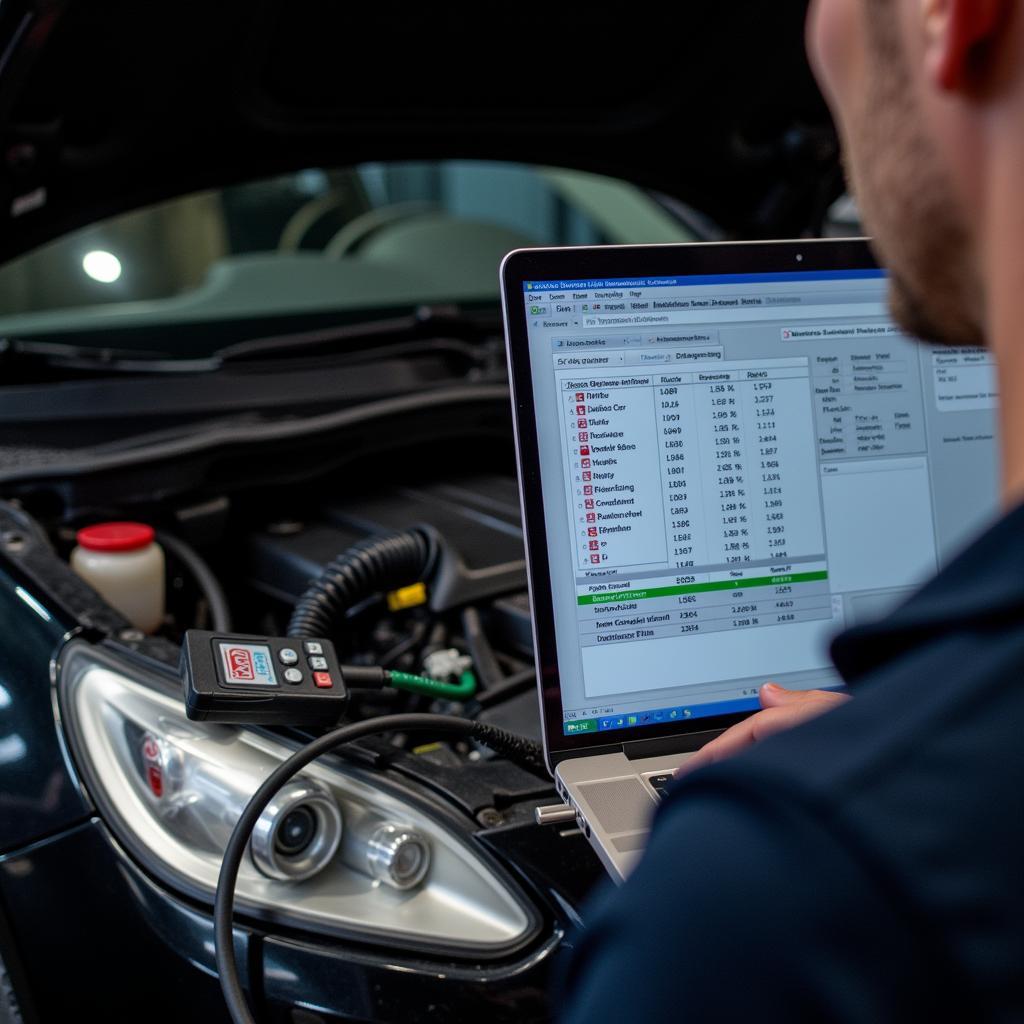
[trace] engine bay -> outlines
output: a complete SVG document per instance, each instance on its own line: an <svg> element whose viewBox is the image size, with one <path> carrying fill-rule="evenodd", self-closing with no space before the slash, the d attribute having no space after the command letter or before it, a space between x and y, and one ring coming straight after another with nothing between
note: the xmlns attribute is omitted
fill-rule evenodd
<svg viewBox="0 0 1024 1024"><path fill-rule="evenodd" d="M314 493L300 504L275 489L273 496L246 496L238 521L228 515L221 545L209 548L209 560L229 596L234 630L286 636L289 619L303 593L333 559L360 542L415 527L428 527L439 538L445 555L429 580L411 580L398 591L377 594L349 609L331 637L344 661L450 680L469 667L478 680L478 693L458 712L539 740L539 729L517 487L512 474L482 468L438 481L428 474L408 474L402 483L383 480L352 494L341 488ZM412 694L384 693L359 697L350 718L409 711L452 710L446 704ZM207 626L209 610L202 595L193 594L185 570L172 575L169 590L180 596L167 629L173 637L182 627Z"/></svg>
<svg viewBox="0 0 1024 1024"><path fill-rule="evenodd" d="M17 581L65 623L65 652L53 652L59 724L97 816L140 871L173 893L210 908L229 827L269 766L332 731L327 723L229 725L186 721L180 660L189 630L286 638L298 608L345 554L401 535L424 534L437 552L421 574L366 588L321 631L342 665L428 678L455 693L469 675L474 683L460 698L393 687L350 688L341 723L371 723L385 716L430 714L469 721L473 731L394 731L366 736L318 759L309 792L284 791L295 804L278 811L264 863L246 855L237 887L240 916L373 949L405 947L407 956L497 962L559 943L565 908L579 906L605 873L577 823L538 826L535 811L561 801L537 756L533 767L481 738L483 730L502 731L539 752L540 726L518 488L505 380L489 373L397 401L391 399L238 427L228 434L199 420L176 427L172 436L139 435L85 467L51 466L7 480L0 510L0 547ZM85 530L107 523L146 524L165 558L162 616L154 629L142 630L72 567ZM394 865L425 850L428 873L405 890L373 878L381 842ZM266 873L267 862L291 870L321 848L315 877L297 882ZM344 823L339 853L330 855L330 822L316 808L336 808ZM416 923L406 935L397 925L416 907ZM473 931L477 919L499 923L484 934Z"/></svg>
<svg viewBox="0 0 1024 1024"><path fill-rule="evenodd" d="M392 448L369 457L351 456L344 466L319 475L305 470L303 455L268 455L263 480L250 486L150 501L101 506L72 500L62 507L51 492L36 491L13 505L49 540L49 558L36 554L35 566L55 589L72 592L80 619L98 621L109 640L144 657L171 667L186 630L213 628L210 595L193 563L198 560L215 580L230 611L232 631L283 637L299 599L330 561L361 542L412 528L430 529L444 552L429 579L413 580L397 591L375 593L348 610L329 636L345 664L368 665L450 681L468 668L477 678L476 693L462 703L392 689L354 694L346 718L358 720L385 714L432 711L458 714L539 741L540 729L518 491L509 441L488 436ZM159 628L148 636L119 620L117 613L66 570L79 530L99 520L134 520L153 524L166 556L166 612ZM479 819L498 822L491 776L498 771L501 799L508 803L550 788L483 748L457 742L424 743L396 736L386 742L408 754L404 769L454 798ZM283 484L277 479L291 468L303 479Z"/></svg>
<svg viewBox="0 0 1024 1024"><path fill-rule="evenodd" d="M346 659L442 678L456 675L459 664L471 665L480 685L477 714L498 725L539 738L536 702L520 698L533 695L532 651L516 481L509 475L483 470L441 482L427 480L405 484L386 484L353 498L339 495L324 498L300 519L283 507L249 528L238 558L243 568L242 584L257 603L266 605L255 623L262 631L282 633L291 610L312 581L337 554L368 538L414 527L429 527L441 540L445 554L429 581L411 581L406 589L352 610L338 636Z"/></svg>

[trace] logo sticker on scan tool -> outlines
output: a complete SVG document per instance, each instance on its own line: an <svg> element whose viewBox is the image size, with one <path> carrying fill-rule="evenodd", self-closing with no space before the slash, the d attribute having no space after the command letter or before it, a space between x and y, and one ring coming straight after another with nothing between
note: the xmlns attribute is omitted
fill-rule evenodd
<svg viewBox="0 0 1024 1024"><path fill-rule="evenodd" d="M232 685L265 686L278 686L269 647L263 645L232 643L219 643L224 673L224 683Z"/></svg>

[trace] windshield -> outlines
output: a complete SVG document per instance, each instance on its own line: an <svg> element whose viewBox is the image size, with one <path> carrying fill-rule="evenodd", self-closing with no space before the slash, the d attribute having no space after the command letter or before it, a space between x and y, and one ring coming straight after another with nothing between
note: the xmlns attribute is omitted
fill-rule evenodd
<svg viewBox="0 0 1024 1024"><path fill-rule="evenodd" d="M445 162L366 164L347 170L310 169L187 196L97 222L0 267L0 337L83 333L109 345L107 329L221 321L270 315L405 308L425 303L497 302L497 267L504 253L521 246L688 241L695 236L664 202L626 182L579 172L511 164L450 161Z"/></svg>

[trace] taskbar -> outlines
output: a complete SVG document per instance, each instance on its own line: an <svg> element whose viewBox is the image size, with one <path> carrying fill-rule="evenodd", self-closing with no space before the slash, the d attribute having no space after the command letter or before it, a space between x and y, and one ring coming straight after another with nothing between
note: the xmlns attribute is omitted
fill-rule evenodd
<svg viewBox="0 0 1024 1024"><path fill-rule="evenodd" d="M757 710L760 706L758 697L754 695L745 697L688 706L678 706L582 719L563 721L563 735L572 735L642 727L659 724L669 724L699 718Z"/></svg>

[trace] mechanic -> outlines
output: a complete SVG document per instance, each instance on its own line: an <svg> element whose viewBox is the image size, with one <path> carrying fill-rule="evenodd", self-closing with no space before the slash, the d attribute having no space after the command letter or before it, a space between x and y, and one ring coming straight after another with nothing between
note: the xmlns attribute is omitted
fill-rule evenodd
<svg viewBox="0 0 1024 1024"><path fill-rule="evenodd" d="M908 333L952 345L989 344L998 365L1004 518L885 622L849 631L836 640L832 654L853 698L762 690L764 709L705 749L659 809L648 852L629 881L588 913L563 981L563 1022L717 1020L885 1022L1024 1020L1024 500L1024 52L1024 5L1012 0L813 0L807 30L812 63L837 120L852 184L881 261L890 268L892 314ZM755 745L755 741L800 722L799 728Z"/></svg>

